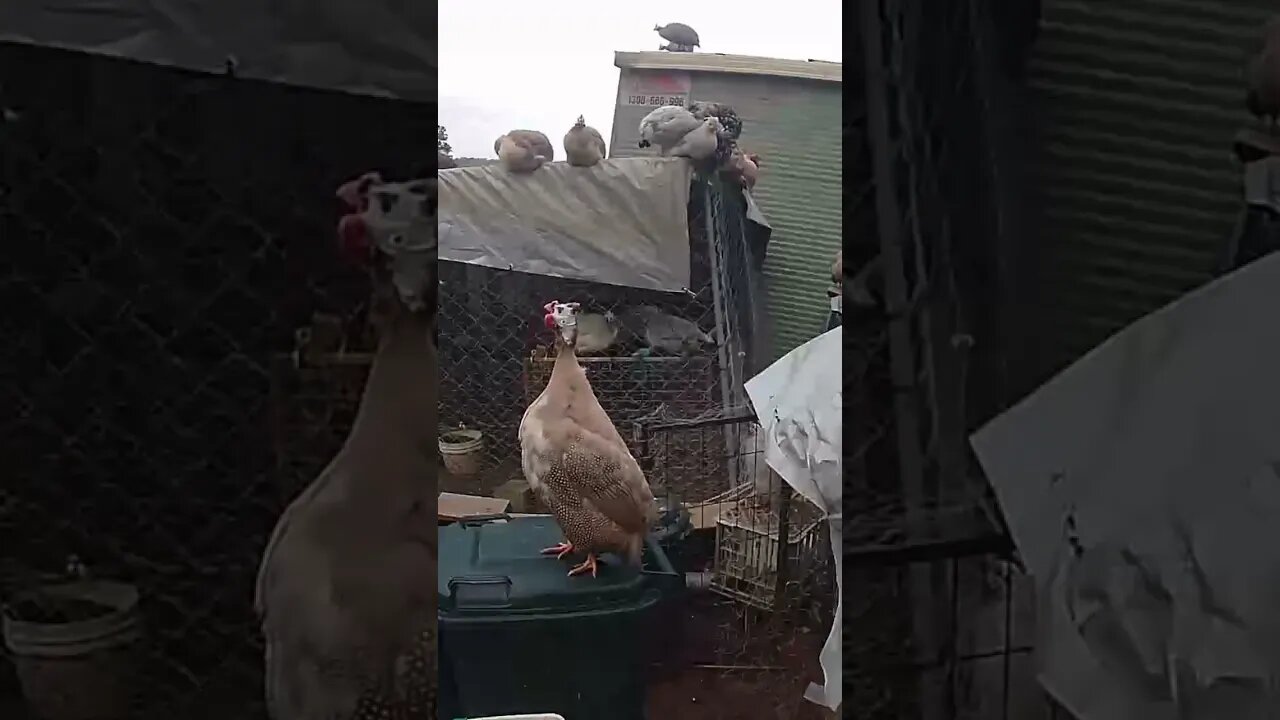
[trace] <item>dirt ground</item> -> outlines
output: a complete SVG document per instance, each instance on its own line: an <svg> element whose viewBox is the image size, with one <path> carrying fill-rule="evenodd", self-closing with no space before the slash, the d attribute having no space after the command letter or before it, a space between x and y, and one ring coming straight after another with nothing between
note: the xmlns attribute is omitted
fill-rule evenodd
<svg viewBox="0 0 1280 720"><path fill-rule="evenodd" d="M691 596L683 611L680 647L672 649L672 659L656 667L648 695L647 712L648 718L690 720L833 720L836 715L801 698L808 683L823 681L817 657L826 636L821 630L789 626L770 628L765 619L746 620L741 609L732 603L712 595Z"/></svg>

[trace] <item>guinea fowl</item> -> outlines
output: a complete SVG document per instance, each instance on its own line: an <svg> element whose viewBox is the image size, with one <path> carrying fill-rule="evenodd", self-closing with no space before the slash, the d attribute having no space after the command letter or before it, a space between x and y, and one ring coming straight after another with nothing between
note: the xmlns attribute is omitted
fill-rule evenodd
<svg viewBox="0 0 1280 720"><path fill-rule="evenodd" d="M545 164L554 161L554 149L546 135L538 131L524 130L513 130L495 140L494 150L503 166L510 172L519 173L533 172Z"/></svg>
<svg viewBox="0 0 1280 720"><path fill-rule="evenodd" d="M595 129L585 124L584 116L580 115L575 124L566 134L563 141L567 160L570 165L581 167L590 167L599 163L607 154L606 145L600 133Z"/></svg>
<svg viewBox="0 0 1280 720"><path fill-rule="evenodd" d="M599 354L611 347L617 342L621 325L612 311L607 311L603 314L582 314L577 317L577 337L575 348L576 354Z"/></svg>
<svg viewBox="0 0 1280 720"><path fill-rule="evenodd" d="M728 137L735 141L739 139L743 130L743 122L735 110L730 106L724 103L703 101L694 101L688 104L688 109L694 117L700 120L704 120L709 117L715 117L720 123Z"/></svg>
<svg viewBox="0 0 1280 720"><path fill-rule="evenodd" d="M704 123L686 109L678 106L662 106L648 113L641 121L639 127L640 138L638 145L641 149L656 145L663 155L667 155L670 148L677 145L687 135Z"/></svg>
<svg viewBox="0 0 1280 720"><path fill-rule="evenodd" d="M686 319L665 313L655 307L642 305L634 308L623 314L623 321L630 333L638 337L645 343L646 347L634 353L635 356L644 357L651 355L655 349L673 355L690 356L706 345L714 345L714 340L695 323Z"/></svg>
<svg viewBox="0 0 1280 720"><path fill-rule="evenodd" d="M433 314L436 258L434 179L392 185L367 175L355 197L361 212L344 217L339 231L350 257L386 261L371 266L375 279L372 319L381 326L381 338L350 434L332 461L283 513L265 549L255 588L255 603L265 640L265 689L268 712L272 720L401 720L436 717L436 568L435 467L432 456L422 449L436 446L436 357Z"/></svg>
<svg viewBox="0 0 1280 720"><path fill-rule="evenodd" d="M704 160L717 156L717 151L721 146L719 136L721 129L719 121L714 118L710 117L702 121L700 125L686 134L682 139L663 154L671 156L685 157L695 160Z"/></svg>
<svg viewBox="0 0 1280 720"><path fill-rule="evenodd" d="M656 502L642 471L597 399L576 356L578 303L550 302L545 307L544 323L556 332L556 358L548 385L527 409L518 428L523 472L533 491L550 510L565 536L565 541L542 552L561 558L575 552L585 553L585 560L568 571L570 576L589 572L596 577L600 554L613 551L639 567L648 526L656 519Z"/></svg>
<svg viewBox="0 0 1280 720"><path fill-rule="evenodd" d="M1275 132L1277 118L1280 114L1280 17L1273 17L1266 24L1263 35L1263 47L1250 64L1248 75L1248 87L1246 97L1246 106L1250 113L1260 119L1267 120L1270 131Z"/></svg>
<svg viewBox="0 0 1280 720"><path fill-rule="evenodd" d="M678 46L692 47L700 47L700 39L696 31L688 25L681 23L670 23L666 25L655 25L654 30L665 40Z"/></svg>

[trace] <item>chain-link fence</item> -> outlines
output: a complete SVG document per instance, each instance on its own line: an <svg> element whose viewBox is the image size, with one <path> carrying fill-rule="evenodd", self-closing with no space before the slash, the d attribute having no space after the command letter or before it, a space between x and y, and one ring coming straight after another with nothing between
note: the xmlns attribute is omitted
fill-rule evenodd
<svg viewBox="0 0 1280 720"><path fill-rule="evenodd" d="M848 582L860 589L847 614L844 660L855 676L846 705L860 718L1047 718L1051 710L1034 680L1028 634L1011 630L1012 618L1026 619L1033 605L1028 585L1010 570L1003 521L967 446L967 433L1012 399L1017 383L1016 319L1005 309L1016 302L1017 246L1022 238L1009 172L1018 160L1005 133L1020 61L1035 22L1034 2L1016 3L999 16L978 2L952 3L926 13L918 4L881 0L859 6L855 77L866 99L865 114L856 114L846 143L862 161L845 188L865 188L874 199L855 211L863 226L874 216L874 228L846 261L846 352L854 371L846 379L852 441L847 450L845 552Z"/></svg>
<svg viewBox="0 0 1280 720"><path fill-rule="evenodd" d="M334 188L370 168L405 178L425 157L430 107L185 72L52 49L0 44L0 235L4 241L0 294L4 302L1 394L8 411L0 425L7 477L0 486L0 576L5 600L66 569L69 556L77 556L91 575L136 587L143 650L132 671L137 691L128 718L252 718L261 716L261 648L252 603L253 581L265 540L286 502L308 481L346 433L342 416L317 417L302 396L345 391L277 356L292 350L295 331L318 312L345 318L368 297L367 279L336 261ZM12 663L0 658L0 717L25 717ZM76 694L92 705L110 702L89 679ZM32 671L46 682L69 683L65 665ZM294 432L305 426L325 428L309 437Z"/></svg>
<svg viewBox="0 0 1280 720"><path fill-rule="evenodd" d="M484 495L511 479L522 481L517 430L524 410L547 385L553 364L552 335L541 323L542 305L551 300L581 304L578 354L597 397L615 425L624 429L645 418L680 419L718 414L746 403L741 384L752 370L762 338L757 291L759 263L746 239L745 201L740 191L714 179L693 181L689 202L690 286L682 293L668 293L449 262L441 263L440 312L441 382L440 421L443 434L459 426L483 433L483 457L479 473L460 477L445 470L444 489ZM684 498L699 500L698 493L681 493Z"/></svg>

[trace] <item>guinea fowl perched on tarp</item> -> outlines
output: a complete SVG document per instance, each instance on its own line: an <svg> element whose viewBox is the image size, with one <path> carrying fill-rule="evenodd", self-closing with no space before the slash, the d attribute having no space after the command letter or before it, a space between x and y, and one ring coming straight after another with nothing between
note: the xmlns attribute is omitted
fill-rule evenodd
<svg viewBox="0 0 1280 720"><path fill-rule="evenodd" d="M265 689L268 712L272 720L353 720L434 718L436 713L436 467L422 447L436 447L436 367L432 294L436 289L435 178L393 185L372 174L343 187L339 196L356 203L361 212L344 217L338 228L348 257L371 264L376 283L371 318L381 326L381 338L350 434L333 460L283 513L265 549L255 588L255 606L261 618L265 644Z"/></svg>
<svg viewBox="0 0 1280 720"><path fill-rule="evenodd" d="M689 26L682 23L670 23L666 25L655 25L654 30L664 39L675 45L689 48L700 47L700 40L696 31Z"/></svg>
<svg viewBox="0 0 1280 720"><path fill-rule="evenodd" d="M689 104L687 108L695 118L702 120L708 117L715 117L720 123L729 138L736 141L740 138L743 130L743 123L740 117L733 108L726 104L717 102L694 101Z"/></svg>
<svg viewBox="0 0 1280 720"><path fill-rule="evenodd" d="M597 574L599 553L615 552L639 567L648 526L656 519L656 502L642 471L597 399L576 355L578 304L553 302L544 306L546 326L555 331L556 358L548 385L526 410L518 430L523 472L533 491L551 511L567 540L542 552L561 558L575 552L585 552L585 560L571 569L568 575Z"/></svg>
<svg viewBox="0 0 1280 720"><path fill-rule="evenodd" d="M599 163L607 154L606 144L601 135L596 129L586 125L584 116L579 115L575 124L565 135L563 141L567 161L571 165L579 167L590 167Z"/></svg>
<svg viewBox="0 0 1280 720"><path fill-rule="evenodd" d="M663 154L676 157L684 157L697 161L707 160L713 158L720 160L718 151L722 146L720 137L721 128L718 121L714 118L705 118L700 125L689 132L677 143Z"/></svg>
<svg viewBox="0 0 1280 720"><path fill-rule="evenodd" d="M1246 99L1246 107L1255 117L1267 121L1270 130L1274 133L1280 110L1280 17L1273 17L1266 24L1263 35L1263 46L1250 63Z"/></svg>
<svg viewBox="0 0 1280 720"><path fill-rule="evenodd" d="M554 161L554 148L545 134L538 131L516 129L501 136L494 142L494 151L503 167L514 173L522 173L533 172L545 164Z"/></svg>
<svg viewBox="0 0 1280 720"><path fill-rule="evenodd" d="M677 106L662 106L648 113L641 121L639 127L640 140L637 147L644 148L657 145L661 154L666 156L687 134L705 124L685 108Z"/></svg>

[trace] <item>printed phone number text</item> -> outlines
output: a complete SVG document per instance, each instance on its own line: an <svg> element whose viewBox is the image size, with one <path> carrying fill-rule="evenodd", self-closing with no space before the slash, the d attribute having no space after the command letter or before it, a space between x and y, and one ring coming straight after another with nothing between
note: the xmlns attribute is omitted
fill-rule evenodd
<svg viewBox="0 0 1280 720"><path fill-rule="evenodd" d="M677 106L683 106L686 99L682 96L644 95L629 95L627 101L628 105L661 107L670 105Z"/></svg>

